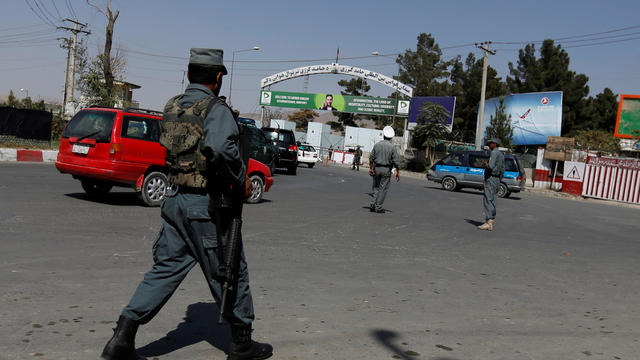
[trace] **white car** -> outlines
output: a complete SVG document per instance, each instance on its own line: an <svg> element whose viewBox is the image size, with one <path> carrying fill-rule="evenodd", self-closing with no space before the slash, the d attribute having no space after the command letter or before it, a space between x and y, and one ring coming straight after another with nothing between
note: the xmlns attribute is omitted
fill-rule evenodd
<svg viewBox="0 0 640 360"><path fill-rule="evenodd" d="M298 147L298 164L302 163L307 164L308 168L312 168L317 162L321 161L319 157L319 153L313 146L306 144L300 144Z"/></svg>

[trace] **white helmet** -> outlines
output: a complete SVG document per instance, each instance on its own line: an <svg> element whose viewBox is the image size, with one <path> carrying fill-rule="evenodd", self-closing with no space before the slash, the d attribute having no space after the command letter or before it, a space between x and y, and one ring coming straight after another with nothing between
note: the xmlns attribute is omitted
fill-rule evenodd
<svg viewBox="0 0 640 360"><path fill-rule="evenodd" d="M394 137L395 136L395 132L393 128L390 126L385 126L383 129L383 136L390 139Z"/></svg>

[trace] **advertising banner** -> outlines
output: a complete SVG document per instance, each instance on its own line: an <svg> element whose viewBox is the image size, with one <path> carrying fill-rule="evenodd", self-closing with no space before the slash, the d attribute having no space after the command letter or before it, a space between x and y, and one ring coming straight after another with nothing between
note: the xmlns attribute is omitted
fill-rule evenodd
<svg viewBox="0 0 640 360"><path fill-rule="evenodd" d="M427 117L431 117L425 114L438 114L433 116L437 116L447 127L450 132L452 130L456 97L413 97L410 102L408 125L409 130L414 129L417 124L418 120L423 112ZM435 119L428 119L434 122Z"/></svg>
<svg viewBox="0 0 640 360"><path fill-rule="evenodd" d="M622 138L640 138L640 95L620 95L620 97L615 130L615 136Z"/></svg>
<svg viewBox="0 0 640 360"><path fill-rule="evenodd" d="M537 145L546 144L549 136L560 136L562 123L562 102L563 96L561 91L546 92L515 94L503 96L506 116L511 119L511 126L513 130L512 145ZM490 126L491 117L495 117L496 111L500 103L500 98L486 99L483 123L483 140L486 128Z"/></svg>
<svg viewBox="0 0 640 360"><path fill-rule="evenodd" d="M274 91L266 91L262 90L260 94L259 104L263 106L271 106L297 108L335 111L353 113L379 115L390 115L407 116L403 113L406 103L401 104L403 108L397 109L397 103L396 99L372 97L365 97L351 96L336 94L312 93L305 93Z"/></svg>

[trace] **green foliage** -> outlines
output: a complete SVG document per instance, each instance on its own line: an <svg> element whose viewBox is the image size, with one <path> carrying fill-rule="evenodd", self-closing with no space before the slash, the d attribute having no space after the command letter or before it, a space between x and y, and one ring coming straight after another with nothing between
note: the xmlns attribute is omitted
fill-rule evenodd
<svg viewBox="0 0 640 360"><path fill-rule="evenodd" d="M108 107L113 107L116 101L115 93L113 88L107 88L102 70L103 66L102 61L102 55L99 55L87 65L80 74L78 86L79 91L83 94L89 103L88 105L94 105Z"/></svg>
<svg viewBox="0 0 640 360"><path fill-rule="evenodd" d="M563 91L563 115L562 134L568 134L580 129L591 127L583 121L591 117L591 111L587 97L589 92L588 79L586 75L569 70L570 59L566 51L559 45L554 45L554 40L546 39L540 49L540 58L536 57L534 44L526 45L524 49L520 49L517 67L510 62L509 67L511 76L506 78L509 89L512 93L519 93L549 91Z"/></svg>
<svg viewBox="0 0 640 360"><path fill-rule="evenodd" d="M426 102L420 109L417 121L418 125L423 125L430 122L440 123L444 123L448 117L452 116L451 115L446 108L441 105L436 103Z"/></svg>
<svg viewBox="0 0 640 360"><path fill-rule="evenodd" d="M440 139L445 139L448 135L448 131L444 123L436 121L428 122L416 126L412 132L411 143L414 148L426 150L426 156L432 164L435 156L434 149Z"/></svg>
<svg viewBox="0 0 640 360"><path fill-rule="evenodd" d="M586 150L593 150L610 153L616 153L620 151L620 144L619 139L614 137L612 132L597 129L595 130L578 130L574 137L579 147Z"/></svg>
<svg viewBox="0 0 640 360"><path fill-rule="evenodd" d="M341 122L337 121L328 121L327 124L330 125L331 129L332 130L338 132L344 133L345 128L344 127Z"/></svg>
<svg viewBox="0 0 640 360"><path fill-rule="evenodd" d="M456 141L474 142L475 138L478 110L481 94L482 77L483 67L483 58L476 59L474 53L469 53L463 64L459 56L454 59L451 71L451 87L448 95L452 96L456 96L456 106L453 130L457 132ZM502 96L507 94L506 84L497 75L497 71L488 65L487 75L486 94L486 98L492 98Z"/></svg>
<svg viewBox="0 0 640 360"><path fill-rule="evenodd" d="M399 75L394 78L415 88L414 92L414 96L433 96L442 95L446 93L449 86L447 79L450 74L448 70L453 61L444 61L442 58L442 51L431 34L421 33L417 38L416 50L406 50L404 54L399 54L396 61L400 66Z"/></svg>
<svg viewBox="0 0 640 360"><path fill-rule="evenodd" d="M316 112L310 109L303 109L290 113L288 116L289 120L296 122L296 130L305 130L307 127L309 121L313 121L313 119L319 116Z"/></svg>
<svg viewBox="0 0 640 360"><path fill-rule="evenodd" d="M20 102L15 96L12 90L11 89L7 100L7 105L11 107L14 107L19 108L20 106Z"/></svg>
<svg viewBox="0 0 640 360"><path fill-rule="evenodd" d="M367 83L365 79L359 78L352 78L348 80L339 80L338 85L344 88L341 92L342 95L357 96L366 96L366 93L372 88ZM363 117L356 114L339 112L333 112L334 116L337 116L342 127L342 131L344 131L344 127L347 126L358 127L356 120L360 119Z"/></svg>
<svg viewBox="0 0 640 360"><path fill-rule="evenodd" d="M485 141L494 138L501 140L501 147L510 148L512 147L513 134L513 130L511 126L511 116L507 116L504 104L504 98L501 98L498 106L495 111L494 115L491 115L489 125L486 129L485 136Z"/></svg>
<svg viewBox="0 0 640 360"><path fill-rule="evenodd" d="M613 132L615 127L618 105L617 96L610 88L605 88L601 93L596 95L592 102L592 109L590 122L591 128L599 129Z"/></svg>

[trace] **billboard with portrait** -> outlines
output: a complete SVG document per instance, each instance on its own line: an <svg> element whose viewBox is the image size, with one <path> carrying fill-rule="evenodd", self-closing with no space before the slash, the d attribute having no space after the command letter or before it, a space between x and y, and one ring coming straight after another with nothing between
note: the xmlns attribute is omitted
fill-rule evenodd
<svg viewBox="0 0 640 360"><path fill-rule="evenodd" d="M499 106L501 99L504 99L504 105L507 118L511 120L511 126L513 130L513 134L512 145L539 145L546 144L549 136L561 136L562 118L563 95L561 91L554 91L552 92L544 92L513 94L498 98L487 99L485 105L483 123L483 144L485 136L486 128L490 126L491 118L494 117Z"/></svg>
<svg viewBox="0 0 640 360"><path fill-rule="evenodd" d="M615 131L615 136L622 138L640 138L640 95L620 95Z"/></svg>
<svg viewBox="0 0 640 360"><path fill-rule="evenodd" d="M440 115L433 115L441 120L450 132L452 130L455 107L456 97L441 96L443 97L413 97L410 102L409 111L408 127L411 131L416 126L420 117L428 113L438 114ZM430 121L434 121L436 119L427 119Z"/></svg>
<svg viewBox="0 0 640 360"><path fill-rule="evenodd" d="M271 106L310 109L376 115L391 115L406 116L406 112L403 112L407 104L401 101L399 107L397 99L390 98L386 98L359 96L352 96L336 94L318 93L303 93L263 90L260 94L259 104L263 106Z"/></svg>

